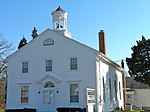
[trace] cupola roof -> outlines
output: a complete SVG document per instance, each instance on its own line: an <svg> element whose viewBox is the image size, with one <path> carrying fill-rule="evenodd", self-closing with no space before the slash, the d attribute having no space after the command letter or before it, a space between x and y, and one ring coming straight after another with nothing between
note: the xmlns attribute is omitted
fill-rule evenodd
<svg viewBox="0 0 150 112"><path fill-rule="evenodd" d="M54 11L61 11L65 12L60 6Z"/></svg>

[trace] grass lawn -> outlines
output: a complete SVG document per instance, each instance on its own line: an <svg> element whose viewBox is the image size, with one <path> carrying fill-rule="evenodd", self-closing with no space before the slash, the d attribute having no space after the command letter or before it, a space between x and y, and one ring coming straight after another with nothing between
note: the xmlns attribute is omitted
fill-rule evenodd
<svg viewBox="0 0 150 112"><path fill-rule="evenodd" d="M1 109L0 108L0 112L5 112L5 110Z"/></svg>
<svg viewBox="0 0 150 112"><path fill-rule="evenodd" d="M115 112L144 112L146 111L135 110L129 111L131 110L127 110L123 111L112 111Z"/></svg>
<svg viewBox="0 0 150 112"><path fill-rule="evenodd" d="M5 112L5 110L0 108L0 112Z"/></svg>

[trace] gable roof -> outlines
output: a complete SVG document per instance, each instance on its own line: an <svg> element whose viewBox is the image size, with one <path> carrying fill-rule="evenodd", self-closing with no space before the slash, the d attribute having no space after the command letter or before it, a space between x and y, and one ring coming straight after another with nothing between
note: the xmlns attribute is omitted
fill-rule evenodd
<svg viewBox="0 0 150 112"><path fill-rule="evenodd" d="M40 34L35 38L28 42L26 45L19 49L15 52L7 57L6 60L7 61L9 61L10 58L14 56L15 56L15 54L19 53L19 52L32 44L32 42L36 41L37 39L41 39L40 38L43 34L47 32L51 32L58 37L64 38L65 39L78 45L79 46L84 47L84 48L89 50L95 54L97 56L95 58L99 57L97 58L102 59L104 60L118 69L122 71L124 71L118 64L114 62L109 58L105 55L97 50L82 43L80 43L80 42L75 40L71 38L69 38L60 33L55 31L48 28Z"/></svg>
<svg viewBox="0 0 150 112"><path fill-rule="evenodd" d="M78 45L90 50L96 54L100 53L100 52L90 47L75 40L71 38L69 38L60 33L55 31L48 28L46 30L41 33L35 38L30 41L24 46L21 48L17 50L6 58L6 60L10 60L8 59L12 57L16 55L15 54L19 53L19 52L29 46L35 41L41 37L41 35L42 35L47 32L52 32L53 33L58 37L64 38L65 39L71 42L73 42L77 44Z"/></svg>
<svg viewBox="0 0 150 112"><path fill-rule="evenodd" d="M150 88L148 85L140 82L135 81L133 77L126 77L126 88L137 89L143 89Z"/></svg>

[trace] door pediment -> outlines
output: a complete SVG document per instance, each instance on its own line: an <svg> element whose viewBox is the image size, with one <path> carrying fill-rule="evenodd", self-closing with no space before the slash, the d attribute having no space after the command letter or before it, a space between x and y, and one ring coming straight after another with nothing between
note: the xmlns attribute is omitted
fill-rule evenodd
<svg viewBox="0 0 150 112"><path fill-rule="evenodd" d="M61 80L51 75L47 74L48 75L45 75L36 81L37 84L42 84L43 82L50 81L56 84L62 83L61 82Z"/></svg>

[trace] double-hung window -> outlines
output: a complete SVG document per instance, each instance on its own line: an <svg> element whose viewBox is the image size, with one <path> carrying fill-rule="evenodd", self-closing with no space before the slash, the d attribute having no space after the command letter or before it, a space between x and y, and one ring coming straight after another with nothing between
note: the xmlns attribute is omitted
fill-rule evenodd
<svg viewBox="0 0 150 112"><path fill-rule="evenodd" d="M77 70L77 58L70 58L70 70Z"/></svg>
<svg viewBox="0 0 150 112"><path fill-rule="evenodd" d="M29 86L21 86L21 103L28 103L29 97L28 96L29 90Z"/></svg>
<svg viewBox="0 0 150 112"><path fill-rule="evenodd" d="M121 99L121 83L119 81L119 91L120 101Z"/></svg>
<svg viewBox="0 0 150 112"><path fill-rule="evenodd" d="M52 71L52 60L46 60L46 72L51 71Z"/></svg>
<svg viewBox="0 0 150 112"><path fill-rule="evenodd" d="M105 101L105 84L104 75L102 79L103 83L103 101Z"/></svg>
<svg viewBox="0 0 150 112"><path fill-rule="evenodd" d="M117 97L117 82L118 81L114 80L114 91L116 102L118 100Z"/></svg>
<svg viewBox="0 0 150 112"><path fill-rule="evenodd" d="M22 73L28 73L28 62L22 62Z"/></svg>
<svg viewBox="0 0 150 112"><path fill-rule="evenodd" d="M70 101L71 103L78 102L79 102L79 84L70 84Z"/></svg>
<svg viewBox="0 0 150 112"><path fill-rule="evenodd" d="M109 77L109 91L110 101L112 101L112 92L111 83L111 79Z"/></svg>

